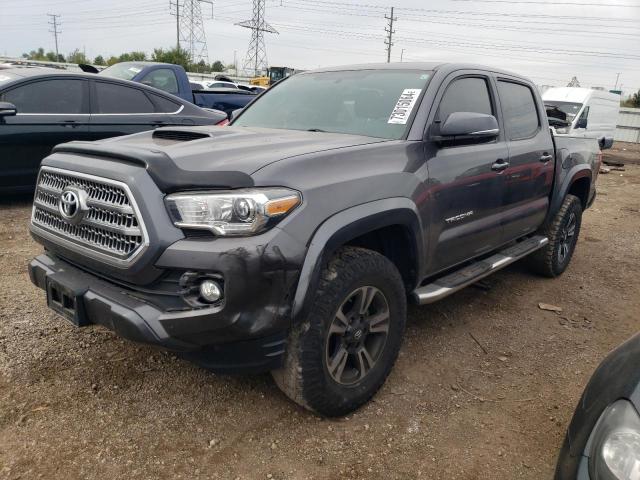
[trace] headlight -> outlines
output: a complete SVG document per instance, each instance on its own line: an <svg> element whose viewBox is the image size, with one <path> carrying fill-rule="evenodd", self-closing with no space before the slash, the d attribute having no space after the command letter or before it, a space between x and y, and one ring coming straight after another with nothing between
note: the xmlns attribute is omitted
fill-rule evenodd
<svg viewBox="0 0 640 480"><path fill-rule="evenodd" d="M590 477L595 480L640 480L640 417L632 404L625 400L618 400L609 406L602 414L592 434L592 442L589 454L589 467Z"/></svg>
<svg viewBox="0 0 640 480"><path fill-rule="evenodd" d="M268 229L284 217L302 202L300 192L283 188L255 188L221 192L183 193L173 194L166 197L166 204L170 215L175 225L179 228L209 230L217 235L224 236L252 235Z"/></svg>

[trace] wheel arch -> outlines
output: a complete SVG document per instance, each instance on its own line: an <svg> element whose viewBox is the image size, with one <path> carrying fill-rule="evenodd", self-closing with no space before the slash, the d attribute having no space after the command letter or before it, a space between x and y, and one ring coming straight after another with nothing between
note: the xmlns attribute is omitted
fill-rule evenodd
<svg viewBox="0 0 640 480"><path fill-rule="evenodd" d="M318 227L311 240L301 271L293 302L292 315L294 323L307 314L309 302L309 293L316 290L322 268L337 249L345 245L360 246L374 250L386 256L397 266L403 278L406 288L414 289L421 274L420 268L424 265L424 249L422 239L422 227L419 214L414 203L406 198L389 198L356 206L340 212L328 219Z"/></svg>
<svg viewBox="0 0 640 480"><path fill-rule="evenodd" d="M592 171L589 165L583 164L572 167L566 174L559 184L560 186L553 198L548 218L552 219L561 207L564 200L568 194L576 195L581 201L583 209L586 209L590 196L592 185Z"/></svg>

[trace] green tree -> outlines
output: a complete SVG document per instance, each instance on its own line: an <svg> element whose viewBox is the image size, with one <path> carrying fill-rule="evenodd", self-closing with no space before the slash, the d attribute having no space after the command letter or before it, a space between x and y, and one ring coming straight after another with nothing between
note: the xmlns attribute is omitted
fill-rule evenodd
<svg viewBox="0 0 640 480"><path fill-rule="evenodd" d="M131 61L145 61L147 60L147 56L145 52L139 51L131 51L133 52L124 53L119 56L119 60L120 62Z"/></svg>
<svg viewBox="0 0 640 480"><path fill-rule="evenodd" d="M85 64L89 63L88 59L87 59L85 54L78 49L77 48L72 52L70 53L68 57L68 61L69 63L80 64Z"/></svg>
<svg viewBox="0 0 640 480"><path fill-rule="evenodd" d="M47 59L44 48L41 47L36 50L33 50L28 53L23 54L23 58L25 58L31 60L42 61L46 61Z"/></svg>
<svg viewBox="0 0 640 480"><path fill-rule="evenodd" d="M224 65L220 60L217 60L212 64L211 69L212 71L217 72L222 72L225 70L225 66Z"/></svg>
<svg viewBox="0 0 640 480"><path fill-rule="evenodd" d="M189 52L183 48L175 48L164 50L166 49L160 48L154 49L152 60L158 62L175 64L183 66L187 71L191 65L191 61Z"/></svg>
<svg viewBox="0 0 640 480"><path fill-rule="evenodd" d="M99 55L95 57L94 62L95 65L102 65L100 66L106 65L105 59L104 59L102 55Z"/></svg>
<svg viewBox="0 0 640 480"><path fill-rule="evenodd" d="M106 62L108 66L110 66L119 62L119 61L118 57L112 56Z"/></svg>

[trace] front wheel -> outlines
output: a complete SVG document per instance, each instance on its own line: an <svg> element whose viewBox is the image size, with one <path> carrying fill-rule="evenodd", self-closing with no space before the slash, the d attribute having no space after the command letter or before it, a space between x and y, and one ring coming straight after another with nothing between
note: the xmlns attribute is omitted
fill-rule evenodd
<svg viewBox="0 0 640 480"><path fill-rule="evenodd" d="M557 277L565 271L570 262L576 246L581 226L582 212L582 204L579 198L573 195L567 195L561 207L552 221L543 227L540 233L548 237L549 242L546 246L529 256L529 265L535 272L548 277Z"/></svg>
<svg viewBox="0 0 640 480"><path fill-rule="evenodd" d="M314 297L308 319L294 326L290 334L284 367L272 373L277 384L286 395L304 407L326 416L337 416L349 413L368 401L383 384L397 357L403 336L406 313L406 297L402 279L395 265L382 255L364 248L346 247L339 250L322 272L319 288Z"/></svg>

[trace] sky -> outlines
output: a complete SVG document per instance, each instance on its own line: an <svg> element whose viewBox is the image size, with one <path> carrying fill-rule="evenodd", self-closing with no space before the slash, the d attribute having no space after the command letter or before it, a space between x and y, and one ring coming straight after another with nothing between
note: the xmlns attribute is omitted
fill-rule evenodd
<svg viewBox="0 0 640 480"><path fill-rule="evenodd" d="M429 0L266 0L266 21L279 32L264 34L269 65L311 69L325 66L386 61L385 30L392 5L395 19L391 61L437 61L478 63L510 70L530 77L539 85L565 86L575 75L582 86L614 88L619 73L617 86L627 94L640 89L640 0ZM169 0L0 0L0 55L17 56L39 47L54 51L55 44L47 13L60 15L59 49L65 55L77 48L85 51L88 57L118 55L124 51L141 50L150 53L157 47L172 48L176 42L176 23ZM203 23L207 41L209 61L222 60L225 64L234 63L234 56L242 67L252 31L234 24L252 18L252 0L213 1L213 7L202 2Z"/></svg>

